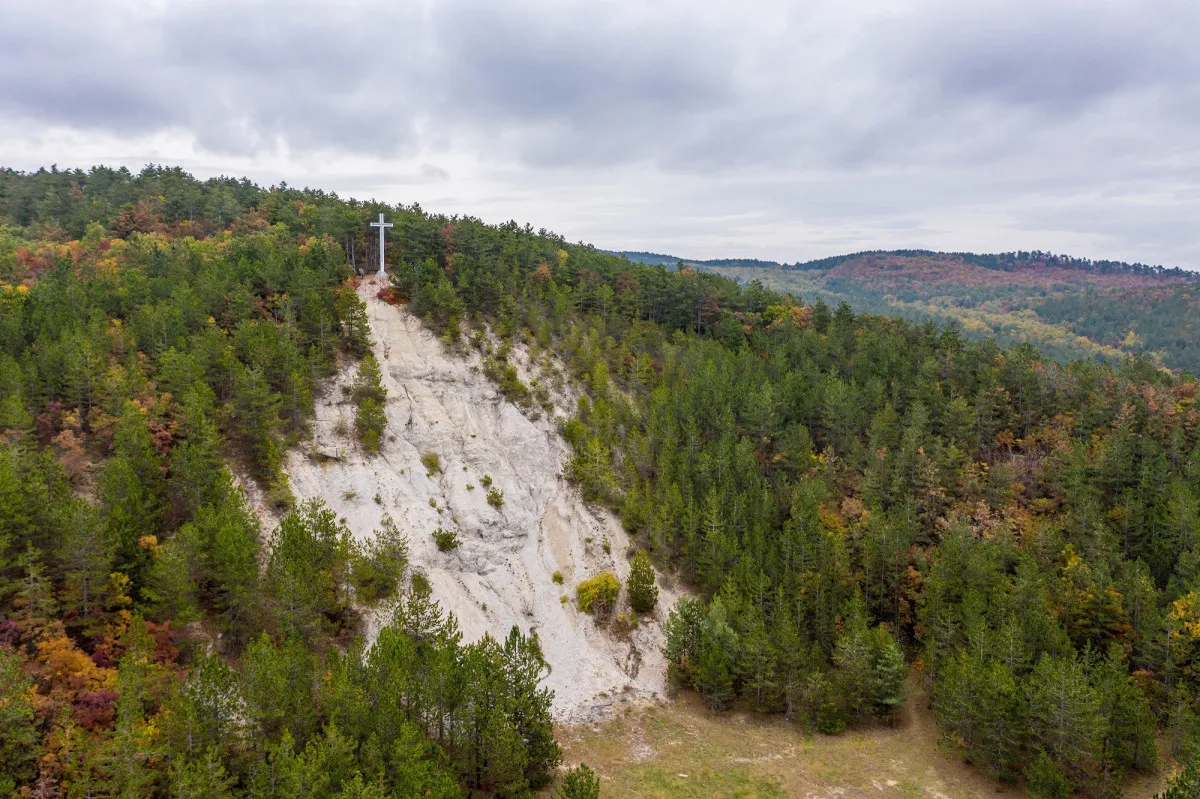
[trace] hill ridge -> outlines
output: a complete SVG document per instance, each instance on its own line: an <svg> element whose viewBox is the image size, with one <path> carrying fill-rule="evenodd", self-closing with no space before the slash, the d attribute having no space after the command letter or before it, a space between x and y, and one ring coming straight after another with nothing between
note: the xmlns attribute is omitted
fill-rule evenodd
<svg viewBox="0 0 1200 799"><path fill-rule="evenodd" d="M1177 266L1170 267L1106 259L1093 259L1039 250L1022 250L994 253L977 253L969 251L946 251L917 248L865 250L790 263L767 259L741 258L691 259L668 254L640 251L605 250L629 260L653 265L683 262L688 265L709 266L750 266L800 270L826 270L850 260L870 256L936 257L958 258L972 265L1003 271L1014 269L1057 266L1104 274L1115 271L1136 274L1200 280L1200 272Z"/></svg>
<svg viewBox="0 0 1200 799"><path fill-rule="evenodd" d="M768 288L832 305L847 302L855 311L956 324L972 338L995 337L1001 344L1032 343L1060 362L1082 357L1114 360L1129 354L1144 355L1165 368L1200 370L1200 294L1196 294L1200 273L1181 269L1029 251L989 254L911 250L870 250L791 264L750 259L672 260L674 256L631 252L620 253L629 260L664 265L681 262L693 268L720 274L744 284L757 281Z"/></svg>

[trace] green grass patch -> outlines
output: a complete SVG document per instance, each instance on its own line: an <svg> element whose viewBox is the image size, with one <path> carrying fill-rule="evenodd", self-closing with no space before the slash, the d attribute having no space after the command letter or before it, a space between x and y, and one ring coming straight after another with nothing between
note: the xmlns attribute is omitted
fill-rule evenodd
<svg viewBox="0 0 1200 799"><path fill-rule="evenodd" d="M741 768L723 769L719 771L704 769L692 772L671 772L651 765L638 765L629 769L625 786L630 792L624 795L664 799L755 799L787 799L788 795L780 786L764 778L753 775Z"/></svg>

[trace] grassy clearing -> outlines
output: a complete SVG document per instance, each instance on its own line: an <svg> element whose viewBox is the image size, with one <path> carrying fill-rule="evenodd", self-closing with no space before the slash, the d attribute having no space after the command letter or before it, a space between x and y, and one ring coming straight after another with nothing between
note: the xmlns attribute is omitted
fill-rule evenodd
<svg viewBox="0 0 1200 799"><path fill-rule="evenodd" d="M803 797L810 799L865 797L916 799L979 799L1001 796L1016 799L1027 796L1022 788L1000 785L937 747L932 718L920 696L910 701L895 728L877 727L847 732L837 737L805 734L787 722L740 713L713 715L690 694L668 704L631 709L605 725L558 729L567 765L585 761L599 773L604 797L647 797L654 799ZM1125 786L1123 796L1148 799L1162 786L1161 778L1149 778Z"/></svg>

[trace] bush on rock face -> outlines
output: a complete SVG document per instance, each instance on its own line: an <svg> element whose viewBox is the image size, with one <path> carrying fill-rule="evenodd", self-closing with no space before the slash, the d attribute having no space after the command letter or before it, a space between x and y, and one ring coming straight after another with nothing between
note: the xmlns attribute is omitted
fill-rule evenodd
<svg viewBox="0 0 1200 799"><path fill-rule="evenodd" d="M460 545L460 541L457 535L456 531L438 528L432 533L439 551L444 552L452 550L456 548Z"/></svg>
<svg viewBox="0 0 1200 799"><path fill-rule="evenodd" d="M610 572L604 571L594 577L579 583L577 587L577 606L580 611L587 613L605 612L614 606L620 589L620 581Z"/></svg>

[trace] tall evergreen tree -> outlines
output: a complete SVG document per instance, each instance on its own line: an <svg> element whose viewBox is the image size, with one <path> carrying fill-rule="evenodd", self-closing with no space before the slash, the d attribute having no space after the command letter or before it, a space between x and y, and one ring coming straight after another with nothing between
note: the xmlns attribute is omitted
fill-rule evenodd
<svg viewBox="0 0 1200 799"><path fill-rule="evenodd" d="M643 549L638 551L631 563L628 585L628 594L631 607L638 613L647 613L653 610L657 603L659 590L655 583L655 572L647 551Z"/></svg>

